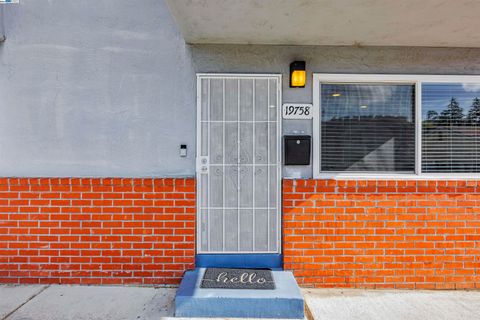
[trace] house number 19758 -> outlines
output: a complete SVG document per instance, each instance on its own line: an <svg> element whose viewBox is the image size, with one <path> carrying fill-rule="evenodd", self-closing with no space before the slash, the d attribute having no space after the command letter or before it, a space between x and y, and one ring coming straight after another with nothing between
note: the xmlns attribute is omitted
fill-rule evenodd
<svg viewBox="0 0 480 320"><path fill-rule="evenodd" d="M301 104L285 103L287 104L283 104L283 118L286 119L311 119L313 118L312 109L312 105L310 104Z"/></svg>

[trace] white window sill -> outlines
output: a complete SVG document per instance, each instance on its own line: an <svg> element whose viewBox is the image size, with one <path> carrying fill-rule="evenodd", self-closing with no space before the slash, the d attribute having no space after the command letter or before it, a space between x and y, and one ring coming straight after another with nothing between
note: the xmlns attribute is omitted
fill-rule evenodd
<svg viewBox="0 0 480 320"><path fill-rule="evenodd" d="M419 174L421 175L413 174L392 174L348 173L321 173L316 175L315 175L313 179L326 180L328 179L333 180L480 180L480 174L476 173L472 174L464 173L440 174Z"/></svg>

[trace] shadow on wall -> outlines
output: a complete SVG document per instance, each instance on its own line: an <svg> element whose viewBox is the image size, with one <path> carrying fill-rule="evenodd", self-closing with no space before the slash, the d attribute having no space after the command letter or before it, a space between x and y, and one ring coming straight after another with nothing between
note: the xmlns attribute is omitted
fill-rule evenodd
<svg viewBox="0 0 480 320"><path fill-rule="evenodd" d="M0 3L0 44L2 44L6 39L4 23L4 10L2 5Z"/></svg>

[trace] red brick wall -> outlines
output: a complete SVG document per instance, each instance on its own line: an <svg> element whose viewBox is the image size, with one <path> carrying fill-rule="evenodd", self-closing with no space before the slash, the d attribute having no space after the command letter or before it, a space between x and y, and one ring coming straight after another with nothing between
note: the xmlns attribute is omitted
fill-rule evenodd
<svg viewBox="0 0 480 320"><path fill-rule="evenodd" d="M285 180L283 184L284 190L284 244L285 268L293 271L299 283L306 287L335 287L445 289L480 288L480 181L377 181Z"/></svg>
<svg viewBox="0 0 480 320"><path fill-rule="evenodd" d="M284 180L284 250L285 268L293 270L299 283L306 287L430 288L480 288L480 181L382 181ZM150 284L179 284L183 271L194 266L195 242L195 179L182 179L0 178L0 283Z"/></svg>
<svg viewBox="0 0 480 320"><path fill-rule="evenodd" d="M195 179L185 179L61 178L0 178L0 283L61 283L90 284L178 284L185 269L194 267L195 203Z"/></svg>

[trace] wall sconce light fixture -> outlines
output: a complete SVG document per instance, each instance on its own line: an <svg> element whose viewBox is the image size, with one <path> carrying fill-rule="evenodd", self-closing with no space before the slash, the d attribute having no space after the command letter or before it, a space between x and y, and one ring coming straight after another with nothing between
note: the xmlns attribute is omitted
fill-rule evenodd
<svg viewBox="0 0 480 320"><path fill-rule="evenodd" d="M295 61L290 64L290 87L293 88L304 88L306 83L306 65L305 61Z"/></svg>

